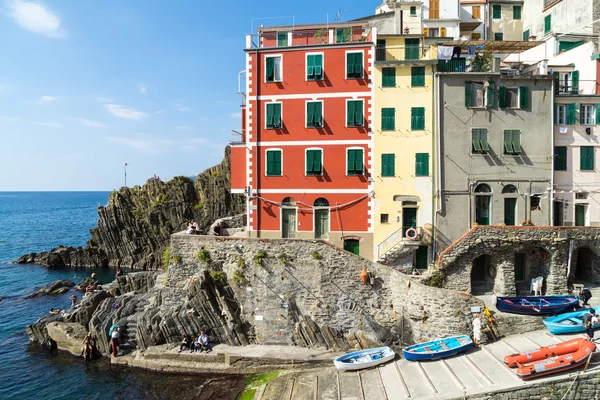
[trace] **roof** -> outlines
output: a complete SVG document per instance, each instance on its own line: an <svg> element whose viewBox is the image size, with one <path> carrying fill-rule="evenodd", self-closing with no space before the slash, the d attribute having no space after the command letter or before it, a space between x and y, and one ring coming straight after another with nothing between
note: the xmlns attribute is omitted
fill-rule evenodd
<svg viewBox="0 0 600 400"><path fill-rule="evenodd" d="M445 46L460 46L462 50L467 50L469 46L483 46L485 51L495 54L501 54L520 53L522 52L538 46L544 43L543 41L529 41L525 42L521 41L504 41L482 40L453 40L442 43Z"/></svg>
<svg viewBox="0 0 600 400"><path fill-rule="evenodd" d="M367 24L356 21L350 21L346 22L334 22L315 24L297 24L293 25L271 26L257 27L257 32L268 32L280 30L295 31L318 29L323 29L341 27L341 28L361 26L362 27L367 26Z"/></svg>

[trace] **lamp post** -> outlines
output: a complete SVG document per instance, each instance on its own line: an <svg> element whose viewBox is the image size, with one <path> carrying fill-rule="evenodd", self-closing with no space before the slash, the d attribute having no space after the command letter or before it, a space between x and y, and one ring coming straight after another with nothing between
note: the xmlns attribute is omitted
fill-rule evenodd
<svg viewBox="0 0 600 400"><path fill-rule="evenodd" d="M127 168L128 164L126 161L124 164L124 179L125 187L127 187Z"/></svg>

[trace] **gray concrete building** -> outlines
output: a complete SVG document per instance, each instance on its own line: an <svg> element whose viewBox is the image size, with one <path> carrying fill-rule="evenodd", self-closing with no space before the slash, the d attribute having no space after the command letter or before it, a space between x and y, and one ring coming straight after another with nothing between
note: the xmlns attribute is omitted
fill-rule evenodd
<svg viewBox="0 0 600 400"><path fill-rule="evenodd" d="M436 178L437 195L435 233L436 251L441 251L465 234L475 223L482 225L520 225L529 220L536 226L551 226L552 204L551 200L553 143L552 126L553 88L552 76L543 75L529 76L509 75L504 72L498 73L452 72L436 74L438 128L436 142Z"/></svg>

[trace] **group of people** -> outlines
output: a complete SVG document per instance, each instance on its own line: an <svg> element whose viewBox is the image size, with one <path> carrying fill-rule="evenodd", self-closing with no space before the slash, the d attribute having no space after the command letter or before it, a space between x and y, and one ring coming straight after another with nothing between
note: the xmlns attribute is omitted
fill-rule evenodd
<svg viewBox="0 0 600 400"><path fill-rule="evenodd" d="M201 331L197 339L193 342L190 335L185 335L182 340L179 351L180 352L184 350L190 350L190 353L201 351L200 352L206 351L208 353L213 350L209 341L208 336L205 331Z"/></svg>
<svg viewBox="0 0 600 400"><path fill-rule="evenodd" d="M190 221L186 229L186 234L200 234L200 229L198 223L195 221Z"/></svg>

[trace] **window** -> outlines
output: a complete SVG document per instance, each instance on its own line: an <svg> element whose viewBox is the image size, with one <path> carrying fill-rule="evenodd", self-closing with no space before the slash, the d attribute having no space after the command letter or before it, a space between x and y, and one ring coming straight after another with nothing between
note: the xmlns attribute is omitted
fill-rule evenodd
<svg viewBox="0 0 600 400"><path fill-rule="evenodd" d="M580 149L580 171L594 171L594 146L581 146Z"/></svg>
<svg viewBox="0 0 600 400"><path fill-rule="evenodd" d="M567 51L585 43L587 43L582 41L576 42L560 41L559 44L559 53L565 51Z"/></svg>
<svg viewBox="0 0 600 400"><path fill-rule="evenodd" d="M520 131L518 130L504 130L504 154L520 154L521 150Z"/></svg>
<svg viewBox="0 0 600 400"><path fill-rule="evenodd" d="M412 108L411 109L411 130L424 130L425 128L425 108L423 107L414 107Z"/></svg>
<svg viewBox="0 0 600 400"><path fill-rule="evenodd" d="M521 10L522 12L521 6L516 5L514 6L513 7L513 19L516 20L520 20L521 18Z"/></svg>
<svg viewBox="0 0 600 400"><path fill-rule="evenodd" d="M415 174L417 177L422 176L429 176L429 154L427 153L416 153L416 167Z"/></svg>
<svg viewBox="0 0 600 400"><path fill-rule="evenodd" d="M530 36L530 30L528 29L523 32L523 41L528 41Z"/></svg>
<svg viewBox="0 0 600 400"><path fill-rule="evenodd" d="M566 171L567 169L567 147L565 146L555 146L554 149L554 170L557 171Z"/></svg>
<svg viewBox="0 0 600 400"><path fill-rule="evenodd" d="M395 130L395 108L382 108L381 111L382 111L381 116L382 119L381 128L382 131L391 131Z"/></svg>
<svg viewBox="0 0 600 400"><path fill-rule="evenodd" d="M396 87L396 68L392 67L385 67L387 68L382 68L382 87Z"/></svg>
<svg viewBox="0 0 600 400"><path fill-rule="evenodd" d="M511 108L517 108L519 104L518 101L518 95L519 93L518 88L506 88L505 92L506 96L505 98L504 107Z"/></svg>
<svg viewBox="0 0 600 400"><path fill-rule="evenodd" d="M555 122L559 125L566 125L567 123L567 105L565 104L557 104L555 114Z"/></svg>
<svg viewBox="0 0 600 400"><path fill-rule="evenodd" d="M417 14L416 6L410 6L410 16L416 16Z"/></svg>
<svg viewBox="0 0 600 400"><path fill-rule="evenodd" d="M306 175L309 176L322 175L322 150L318 149L314 149L312 150L306 150Z"/></svg>
<svg viewBox="0 0 600 400"><path fill-rule="evenodd" d="M581 104L580 107L580 124L583 125L594 125L595 123L595 106L593 105L585 104Z"/></svg>
<svg viewBox="0 0 600 400"><path fill-rule="evenodd" d="M446 27L440 27L440 37L447 37Z"/></svg>
<svg viewBox="0 0 600 400"><path fill-rule="evenodd" d="M266 56L266 82L282 82L282 56Z"/></svg>
<svg viewBox="0 0 600 400"><path fill-rule="evenodd" d="M472 18L475 19L481 19L480 6L473 6L472 9Z"/></svg>
<svg viewBox="0 0 600 400"><path fill-rule="evenodd" d="M411 70L411 86L416 87L424 87L425 85L425 67L412 67Z"/></svg>
<svg viewBox="0 0 600 400"><path fill-rule="evenodd" d="M307 80L323 80L323 54L308 54L307 57Z"/></svg>
<svg viewBox="0 0 600 400"><path fill-rule="evenodd" d="M307 102L306 115L307 116L306 125L309 128L317 128L323 126L323 120L322 113L323 103L320 101L316 102Z"/></svg>
<svg viewBox="0 0 600 400"><path fill-rule="evenodd" d="M336 31L336 43L344 43L350 41L352 34L352 29L350 28L338 28Z"/></svg>
<svg viewBox="0 0 600 400"><path fill-rule="evenodd" d="M420 49L420 39L405 39L405 60L417 60L421 57L419 57Z"/></svg>
<svg viewBox="0 0 600 400"><path fill-rule="evenodd" d="M575 199L578 200L583 200L588 199L589 193L587 192L579 192L575 194Z"/></svg>
<svg viewBox="0 0 600 400"><path fill-rule="evenodd" d="M362 126L364 122L363 119L363 100L347 100L347 126L349 127Z"/></svg>
<svg viewBox="0 0 600 400"><path fill-rule="evenodd" d="M380 223L384 224L388 224L389 222L389 214L380 214Z"/></svg>
<svg viewBox="0 0 600 400"><path fill-rule="evenodd" d="M546 34L550 32L551 30L551 14L548 15L544 17L544 33Z"/></svg>
<svg viewBox="0 0 600 400"><path fill-rule="evenodd" d="M281 114L282 107L281 103L267 103L266 108L266 112L267 116L266 121L266 129L279 129L282 127L282 123Z"/></svg>
<svg viewBox="0 0 600 400"><path fill-rule="evenodd" d="M465 107L481 108L485 107L485 88L483 82L477 82L465 81Z"/></svg>
<svg viewBox="0 0 600 400"><path fill-rule="evenodd" d="M356 53L346 53L346 79L358 79L362 78L363 74L363 52Z"/></svg>
<svg viewBox="0 0 600 400"><path fill-rule="evenodd" d="M493 5L492 8L493 15L493 19L500 19L501 17L501 5Z"/></svg>
<svg viewBox="0 0 600 400"><path fill-rule="evenodd" d="M488 128L476 128L472 130L472 154L485 154L489 151L488 136Z"/></svg>
<svg viewBox="0 0 600 400"><path fill-rule="evenodd" d="M530 211L541 211L540 203L541 195L539 194L532 194L534 195L530 196Z"/></svg>
<svg viewBox="0 0 600 400"><path fill-rule="evenodd" d="M382 154L382 169L381 176L386 177L391 177L395 176L395 154Z"/></svg>
<svg viewBox="0 0 600 400"><path fill-rule="evenodd" d="M495 33L494 34L494 40L499 41L503 41L503 33L497 32Z"/></svg>
<svg viewBox="0 0 600 400"><path fill-rule="evenodd" d="M277 46L280 47L284 47L288 46L288 33L286 32L278 32L277 35Z"/></svg>
<svg viewBox="0 0 600 400"><path fill-rule="evenodd" d="M438 19L439 17L439 6L440 0L430 0L429 3L429 19Z"/></svg>
<svg viewBox="0 0 600 400"><path fill-rule="evenodd" d="M363 149L347 149L347 175L363 175Z"/></svg>
<svg viewBox="0 0 600 400"><path fill-rule="evenodd" d="M267 164L266 173L267 176L282 176L282 150L266 150L266 160Z"/></svg>
<svg viewBox="0 0 600 400"><path fill-rule="evenodd" d="M481 38L481 33L472 33L471 35L471 39L474 40L480 40Z"/></svg>

